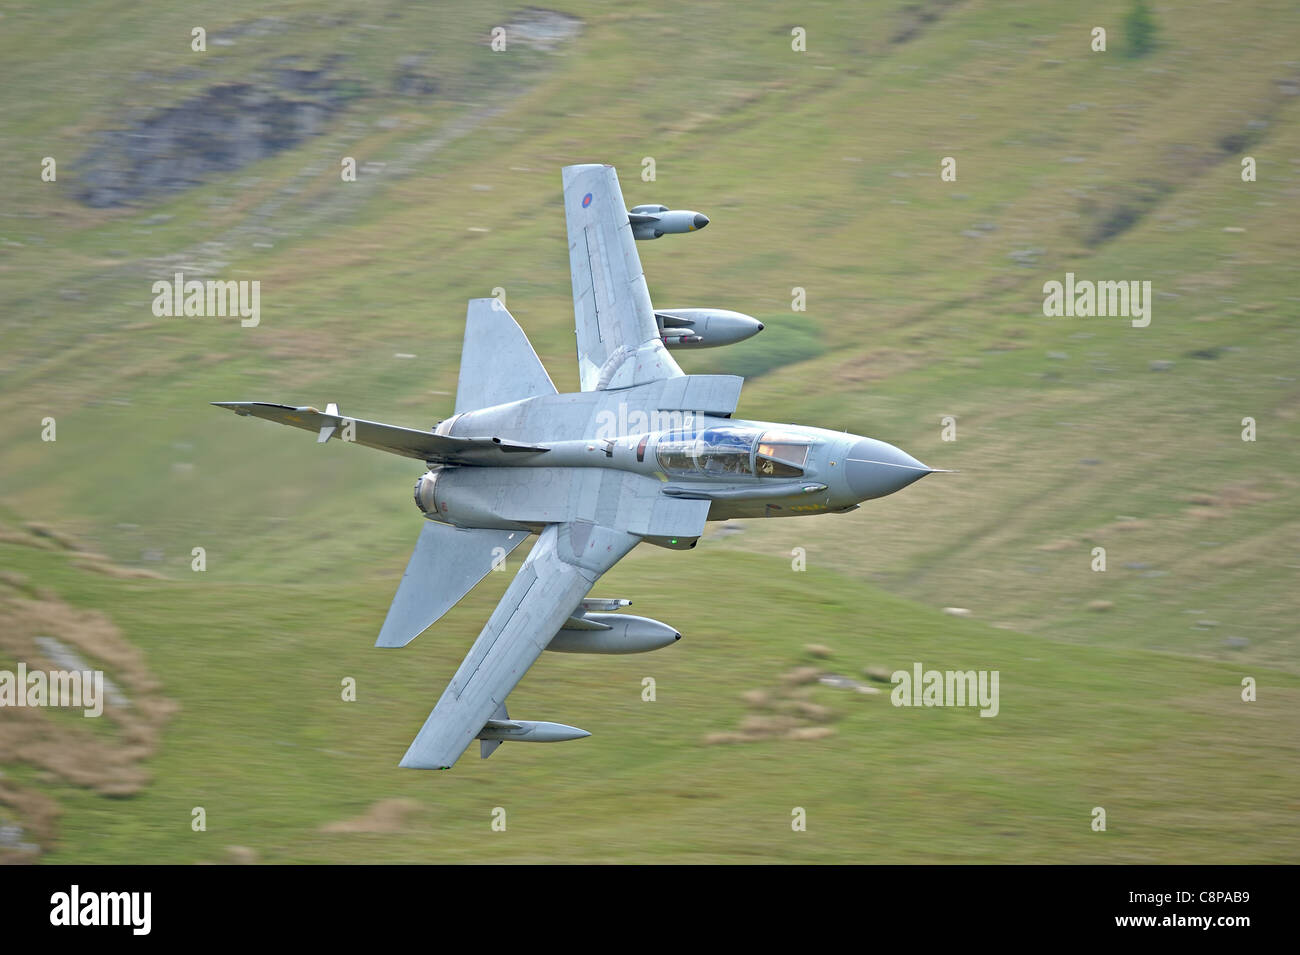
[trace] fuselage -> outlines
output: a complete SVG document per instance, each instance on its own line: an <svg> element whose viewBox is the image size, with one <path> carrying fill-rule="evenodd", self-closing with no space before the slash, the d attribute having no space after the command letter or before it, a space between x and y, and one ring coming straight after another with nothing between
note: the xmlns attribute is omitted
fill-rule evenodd
<svg viewBox="0 0 1300 955"><path fill-rule="evenodd" d="M863 436L811 427L645 407L633 388L621 392L592 392L543 396L457 415L437 424L436 433L463 436L493 434L547 449L499 456L492 466L465 465L432 469L416 485L416 501L428 518L467 527L502 526L536 528L562 513L577 496L600 494L609 480L628 481L642 492L710 501L708 520L799 516L851 510L863 501L892 494L931 472L924 464L888 443Z"/></svg>

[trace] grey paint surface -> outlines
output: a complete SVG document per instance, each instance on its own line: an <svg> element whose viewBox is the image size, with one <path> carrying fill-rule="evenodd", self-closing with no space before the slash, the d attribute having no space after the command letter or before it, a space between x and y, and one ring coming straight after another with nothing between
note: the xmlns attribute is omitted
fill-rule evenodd
<svg viewBox="0 0 1300 955"><path fill-rule="evenodd" d="M520 530L465 529L428 521L423 527L375 645L379 647L394 648L406 645L440 618L491 571L495 560L502 560L525 540L529 534Z"/></svg>
<svg viewBox="0 0 1300 955"><path fill-rule="evenodd" d="M545 529L488 622L400 763L403 767L429 769L449 768L483 729L491 714L499 707L598 578L640 541L632 534L580 522L550 525Z"/></svg>
<svg viewBox="0 0 1300 955"><path fill-rule="evenodd" d="M472 299L468 307L455 407L457 413L540 395L555 395L556 389L527 338L501 302L495 299ZM493 373L493 369L503 367L511 369L508 378Z"/></svg>
<svg viewBox="0 0 1300 955"><path fill-rule="evenodd" d="M620 188L613 166L581 165L563 168L563 179L581 390L624 387L684 374L662 344Z"/></svg>
<svg viewBox="0 0 1300 955"><path fill-rule="evenodd" d="M571 652L642 652L676 642L676 629L648 618L630 618L617 628L583 616L588 609L618 610L625 602L586 597L594 582L640 541L672 549L694 548L708 520L797 516L854 510L860 502L893 493L933 470L887 442L824 429L736 419L743 381L735 376L685 375L663 345L615 172L610 166L581 165L562 170L581 392L558 393L523 331L498 300L480 299L469 302L455 413L429 432L346 417L331 404L326 410L258 402L217 402L222 408L315 432L320 443L341 440L420 460L429 468L416 483L415 498L426 523L378 639L379 646L403 646L434 622L489 572L496 547L509 552L531 532L540 537L400 763L409 768L449 768L476 737L486 758L502 740L555 741L587 735L570 725L507 718L505 699L557 633L567 631L555 649ZM696 310L671 320L704 324L721 314L723 337L747 338L755 320L726 310Z"/></svg>

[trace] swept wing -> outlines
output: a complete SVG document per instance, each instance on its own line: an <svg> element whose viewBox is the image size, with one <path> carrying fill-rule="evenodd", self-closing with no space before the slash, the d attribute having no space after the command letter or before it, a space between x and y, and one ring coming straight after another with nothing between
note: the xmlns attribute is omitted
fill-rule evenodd
<svg viewBox="0 0 1300 955"><path fill-rule="evenodd" d="M368 447L432 463L489 463L504 453L542 453L548 449L493 437L452 437L363 419L346 417L330 410L323 412L311 406L292 406L263 402L211 402L215 406L225 408L241 415L257 417L315 432L322 442L334 437Z"/></svg>
<svg viewBox="0 0 1300 955"><path fill-rule="evenodd" d="M563 168L564 197L574 304L578 362L582 391L621 388L684 374L662 344L618 180L613 166L586 163Z"/></svg>

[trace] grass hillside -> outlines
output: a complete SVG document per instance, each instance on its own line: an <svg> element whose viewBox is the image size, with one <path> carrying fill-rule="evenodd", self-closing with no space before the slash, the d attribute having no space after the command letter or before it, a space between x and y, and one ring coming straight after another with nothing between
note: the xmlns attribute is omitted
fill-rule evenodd
<svg viewBox="0 0 1300 955"><path fill-rule="evenodd" d="M672 861L1295 861L1296 757L1300 302L1293 269L1300 247L1300 11L1287 2L1152 4L1154 48L1134 57L1124 25L1131 0L1093 4L942 2L727 6L557 3L551 21L508 4L326 3L9 3L0 22L0 145L13 167L0 220L0 622L0 670L55 636L104 667L131 700L88 728L68 713L0 714L0 818L39 848L0 851L58 861ZM746 374L739 415L845 429L891 441L944 473L847 515L745 524L685 555L641 547L596 588L682 630L681 644L640 658L544 656L511 698L512 714L581 724L596 735L561 747L509 747L441 774L399 772L395 765L506 584L497 574L406 651L370 648L420 525L408 492L418 466L210 409L212 399L340 404L345 413L425 428L452 411L465 301L500 289L561 390L577 388L559 166L593 160L617 165L627 203L658 202L708 213L707 231L637 244L656 305L737 308L768 326L745 344L679 356L686 371ZM999 669L1001 714L891 707L887 698L797 682L803 666L861 678L862 667L905 668ZM152 282L185 277L259 280L262 321L154 317ZM1152 282L1152 322L1043 316L1043 284L1077 278ZM789 830L793 806L808 809L808 832ZM1108 51L1090 50L1092 27L1108 28ZM357 679L358 702L340 701L340 680ZM190 831L194 806L208 810L208 832ZM489 48L492 27L506 25L507 50ZM641 702L642 678L657 680L658 702ZM1107 808L1107 832L1088 828L1095 806ZM1258 701L1241 702L1242 678L1258 681ZM341 181L342 157L357 160L357 182ZM496 806L509 814L505 834L488 828ZM57 182L41 181L42 158L57 160ZM83 773L75 756L107 753Z"/></svg>

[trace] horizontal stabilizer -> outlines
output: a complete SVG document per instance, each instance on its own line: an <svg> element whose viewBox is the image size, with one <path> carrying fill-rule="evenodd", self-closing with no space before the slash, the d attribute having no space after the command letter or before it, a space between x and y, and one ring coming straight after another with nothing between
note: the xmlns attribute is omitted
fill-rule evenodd
<svg viewBox="0 0 1300 955"><path fill-rule="evenodd" d="M377 647L404 647L447 612L491 571L494 561L502 560L529 535L524 531L481 529L462 529L426 520L376 643Z"/></svg>

